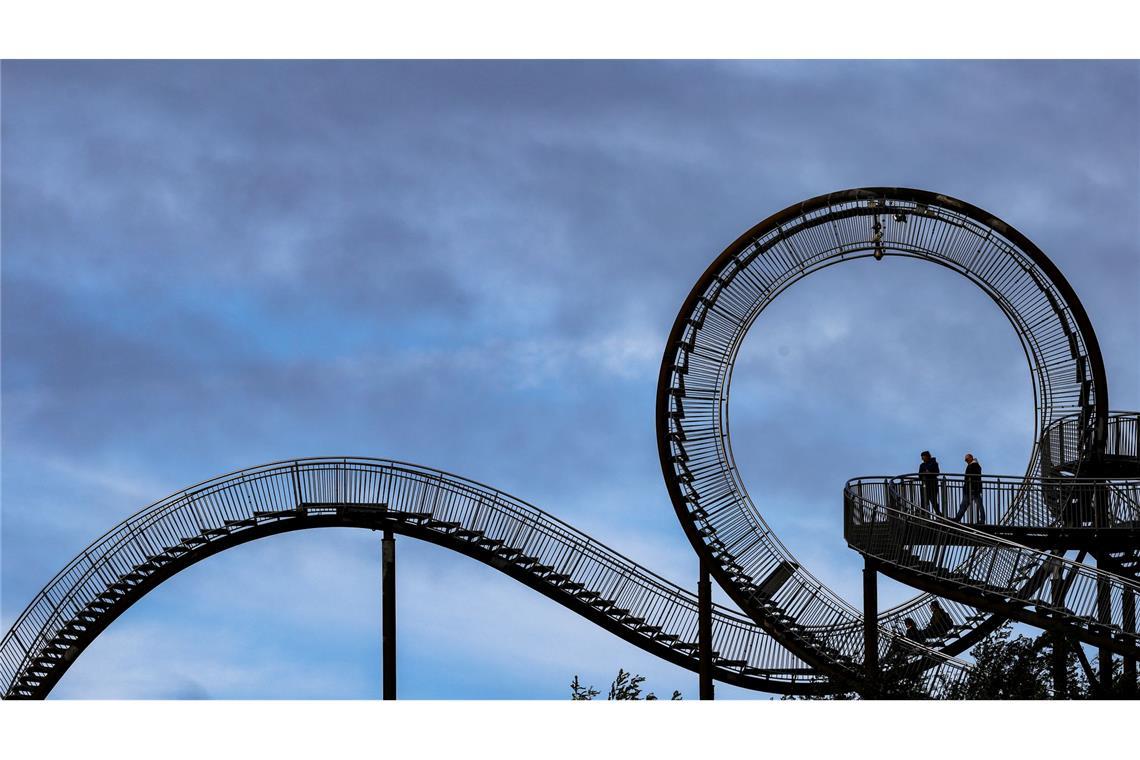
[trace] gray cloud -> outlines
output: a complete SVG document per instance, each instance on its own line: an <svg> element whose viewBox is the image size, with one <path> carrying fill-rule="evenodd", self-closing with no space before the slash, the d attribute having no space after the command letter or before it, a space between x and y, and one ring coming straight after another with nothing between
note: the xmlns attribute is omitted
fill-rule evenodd
<svg viewBox="0 0 1140 760"><path fill-rule="evenodd" d="M460 472L526 498L651 565L684 578L691 558L660 484L652 414L658 352L683 297L714 255L756 221L803 198L845 187L880 184L924 187L964 198L1017 226L1059 265L1089 309L1107 359L1113 406L1134 407L1140 394L1137 210L1140 199L1140 68L1133 62L6 62L3 68L3 613L8 622L52 573L88 540L144 503L217 473L289 456L340 453L392 456ZM981 295L948 275L890 262L834 269L790 290L761 318L744 348L734 391L733 441L749 486L796 552L833 561L838 586L850 560L836 518L826 544L812 544L821 524L838 514L837 487L860 472L910 466L917 448L936 447L946 470L957 464L959 448L987 446L986 471L1018 467L1026 452L1028 382L1011 333ZM161 690L141 675L114 694L186 693L330 695L364 687L349 675L310 686L277 672L268 657L228 688L215 686L226 676L173 669ZM471 694L493 663L475 640L451 663ZM197 620L173 603L162 611L190 631L215 630L224 620ZM143 610L109 630L143 636L159 614ZM91 652L90 680L74 679L76 695L118 665ZM590 636L554 612L549 635ZM231 632L233 653L254 645L256 625ZM502 688L515 695L546 693L520 677ZM972 350L981 366L965 367L952 358ZM921 343L933 333L940 347L930 356ZM472 594L497 593L495 576ZM323 542L296 543L322 557Z"/></svg>

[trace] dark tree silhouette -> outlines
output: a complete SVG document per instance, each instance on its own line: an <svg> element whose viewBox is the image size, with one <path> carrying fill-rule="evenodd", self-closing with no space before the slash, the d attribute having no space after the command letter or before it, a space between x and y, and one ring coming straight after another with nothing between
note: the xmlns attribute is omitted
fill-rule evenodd
<svg viewBox="0 0 1140 760"><path fill-rule="evenodd" d="M620 668L617 676L612 682L606 700L658 700L654 692L649 692L642 698L642 685L645 680L644 676L632 674ZM571 700L576 701L592 700L601 693L591 686L583 687L580 683L579 678L576 674L570 685L571 693ZM671 700L681 700L682 696L680 691L674 689Z"/></svg>

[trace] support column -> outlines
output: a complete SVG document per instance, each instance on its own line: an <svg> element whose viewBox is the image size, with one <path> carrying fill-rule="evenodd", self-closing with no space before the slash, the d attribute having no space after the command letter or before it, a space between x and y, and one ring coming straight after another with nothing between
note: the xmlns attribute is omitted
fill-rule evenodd
<svg viewBox="0 0 1140 760"><path fill-rule="evenodd" d="M878 646L879 642L877 620L878 609L877 590L877 579L878 561L866 556L863 574L864 649L864 660L866 685L863 694L864 698L876 698L879 676Z"/></svg>
<svg viewBox="0 0 1140 760"><path fill-rule="evenodd" d="M1099 681L1104 694L1108 695L1112 688L1112 677L1113 655L1109 649L1101 647L1098 649ZM1099 623L1111 625L1110 588L1106 581L1098 580L1097 585L1097 616ZM1112 572L1112 567L1097 557L1097 567Z"/></svg>
<svg viewBox="0 0 1140 760"><path fill-rule="evenodd" d="M714 687L712 675L712 615L711 584L707 559L702 555L699 561L698 598L698 634L699 656L699 700L714 700Z"/></svg>
<svg viewBox="0 0 1140 760"><path fill-rule="evenodd" d="M1122 697L1129 699L1136 698L1137 674L1137 661L1135 657L1125 656L1122 662L1122 678L1123 684ZM1123 595L1123 630L1130 633L1136 633L1136 602L1135 595L1130 588L1125 588Z"/></svg>
<svg viewBox="0 0 1140 760"><path fill-rule="evenodd" d="M1052 672L1054 693L1055 699L1065 699L1068 693L1068 676L1067 666L1069 642L1058 631L1051 631L1053 645L1052 660ZM1061 564L1057 561L1053 561L1050 578L1052 599L1052 604L1059 609L1064 607L1065 588Z"/></svg>
<svg viewBox="0 0 1140 760"><path fill-rule="evenodd" d="M395 542L391 530L384 530L382 542L382 638L383 700L396 700L396 593Z"/></svg>

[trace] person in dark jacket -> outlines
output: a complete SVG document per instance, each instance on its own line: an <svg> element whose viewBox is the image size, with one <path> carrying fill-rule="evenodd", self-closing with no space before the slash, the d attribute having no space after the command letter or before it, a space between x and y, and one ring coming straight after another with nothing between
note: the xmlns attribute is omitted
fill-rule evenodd
<svg viewBox="0 0 1140 760"><path fill-rule="evenodd" d="M938 475L940 471L936 458L931 455L929 451L924 451L919 455L922 461L919 468L922 490L922 505L929 508L932 515L937 515L939 511L938 502Z"/></svg>
<svg viewBox="0 0 1140 760"><path fill-rule="evenodd" d="M963 489L963 497L957 513L953 519L960 522L971 504L976 504L979 517L977 524L986 524L986 517L981 494L981 476L982 472L980 464L971 453L966 453L964 459L966 465Z"/></svg>
<svg viewBox="0 0 1140 760"><path fill-rule="evenodd" d="M920 631L925 639L942 639L953 628L953 621L943 609L937 600L933 600L930 605L931 617L929 622L925 628Z"/></svg>

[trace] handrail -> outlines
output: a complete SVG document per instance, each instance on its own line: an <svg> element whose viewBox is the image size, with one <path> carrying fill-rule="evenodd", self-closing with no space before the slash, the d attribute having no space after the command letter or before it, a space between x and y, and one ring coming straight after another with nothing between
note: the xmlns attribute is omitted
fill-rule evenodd
<svg viewBox="0 0 1140 760"><path fill-rule="evenodd" d="M1075 463L1080 461L1083 431L1081 414L1075 413L1056 418L1046 427L1041 436L1040 446L1044 465L1054 470L1068 469ZM1140 411L1109 411L1107 422L1106 444L1104 453L1106 457L1140 459Z"/></svg>
<svg viewBox="0 0 1140 760"><path fill-rule="evenodd" d="M546 513L497 490L438 470L387 460L340 457L290 460L238 471L183 490L135 513L84 549L33 601L0 642L0 674L6 693L18 696L31 690L20 680L50 667L65 670L72 660L51 655L63 632L79 620L94 628L100 615L115 616L149 590L147 576L157 576L165 552L173 552L180 564L189 564L248 531L252 533L286 521L319 523L334 516L345 518L350 510L363 519L393 516L419 521L421 532L435 531L440 542L482 541L499 552L491 561L506 564L533 584L553 585L564 598L604 600L601 610L613 611L612 626L624 626L628 637L647 648L672 648L675 661L685 657L694 668L698 608L696 596ZM713 640L719 668L738 673L742 681L777 689L798 684L825 684L820 674L807 671L805 663L780 646L749 618L719 605L714 608ZM966 664L942 656L927 677L932 684L956 680L966 672ZM91 608L108 594L107 609ZM121 585L121 599L110 591Z"/></svg>
<svg viewBox="0 0 1140 760"><path fill-rule="evenodd" d="M1002 476L984 475L979 480L979 492L988 524L1009 527L1041 528L1140 529L1140 479L1110 480L1090 478ZM910 473L892 478L910 504L923 511L927 484L933 484L943 516L952 517L962 503L967 478L963 475Z"/></svg>
<svg viewBox="0 0 1140 760"><path fill-rule="evenodd" d="M1126 628L1125 600L1140 596L1140 582L1031 548L977 528L926 514L901 489L898 477L866 478L854 478L845 486L844 529L848 544L861 553L905 571L909 576L922 575L968 594L977 605L1003 611L1016 610L1018 617L1048 627L1062 620L1071 626L1073 635L1123 653L1135 653L1140 647L1140 636Z"/></svg>
<svg viewBox="0 0 1140 760"><path fill-rule="evenodd" d="M274 521L310 519L331 509L357 506L376 513L429 514L434 522L449 525L441 530L453 536L455 530L478 531L483 540L514 548L515 554L534 558L532 575L555 579L575 591L610 598L630 627L647 631L646 640L686 644L697 640L697 597L544 512L500 492L443 472L389 460L342 458L292 460L246 469L190 487L135 513L87 547L39 593L0 642L0 672L5 692L12 692L35 658L44 655L61 631L114 584L133 583L125 579L168 547L187 546L186 538L203 542L195 550L205 552L212 540L228 540L225 535L209 536L206 531L222 531L231 522L252 520L258 526ZM805 675L804 663L773 642L752 620L718 605L714 611L714 643L723 662L740 662L738 669L780 671L766 677L772 683L817 683L819 675Z"/></svg>

